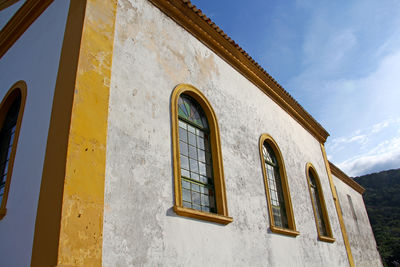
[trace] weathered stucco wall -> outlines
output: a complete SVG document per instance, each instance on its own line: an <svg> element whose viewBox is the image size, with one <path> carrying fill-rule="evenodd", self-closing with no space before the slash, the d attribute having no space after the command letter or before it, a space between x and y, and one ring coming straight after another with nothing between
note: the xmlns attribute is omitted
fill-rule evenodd
<svg viewBox="0 0 400 267"><path fill-rule="evenodd" d="M343 218L346 228L354 260L356 266L383 266L377 249L375 240L364 203L363 199L361 194L354 190L338 178L333 175L334 183L336 187L340 205L342 210ZM354 214L350 203L349 196L354 208Z"/></svg>
<svg viewBox="0 0 400 267"><path fill-rule="evenodd" d="M111 83L108 128L104 221L103 266L319 266L348 266L348 261L320 146L317 140L265 94L181 27L146 0L120 0L118 4ZM188 83L202 91L213 107L219 123L229 214L234 221L226 226L178 216L173 211L173 177L172 166L170 100L173 89L180 83ZM259 138L262 133L269 133L278 144L285 162L297 229L301 233L296 238L272 233L269 229L268 212L258 146ZM308 161L315 166L321 182L335 242L329 243L318 241L316 226L306 179L305 168Z"/></svg>
<svg viewBox="0 0 400 267"><path fill-rule="evenodd" d="M35 223L45 152L54 91L69 4L69 1L55 1L47 9L27 30L7 52L0 60L0 98L1 100L14 83L20 80L26 81L27 91L26 103L19 136L7 205L7 214L0 222L0 266L30 266Z"/></svg>

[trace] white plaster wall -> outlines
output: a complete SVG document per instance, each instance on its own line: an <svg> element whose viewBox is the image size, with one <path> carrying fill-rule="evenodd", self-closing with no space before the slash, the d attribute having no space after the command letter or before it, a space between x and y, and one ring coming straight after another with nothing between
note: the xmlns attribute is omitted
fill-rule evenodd
<svg viewBox="0 0 400 267"><path fill-rule="evenodd" d="M335 176L333 176L338 195L339 201L343 214L343 218L348 236L354 260L356 266L382 266L381 258L377 250L376 243L362 196L361 194L354 190ZM347 195L351 197L353 205L355 211L356 219L353 216L350 204Z"/></svg>
<svg viewBox="0 0 400 267"><path fill-rule="evenodd" d="M119 0L118 5L109 108L104 221L103 266L348 266L348 261L319 143L305 129L255 86L191 35L146 0ZM174 87L181 83L191 84L203 92L213 107L219 123L229 214L234 221L226 226L178 216L173 211L173 179L172 166L170 100ZM286 167L297 229L301 233L296 238L272 233L269 229L269 220L258 146L259 138L262 133L268 133L275 139L282 153ZM319 242L306 179L305 167L307 162L312 162L321 180L335 243Z"/></svg>
<svg viewBox="0 0 400 267"><path fill-rule="evenodd" d="M13 84L21 79L27 83L27 95L25 109L18 143L7 205L7 215L0 222L0 261L2 266L13 267L30 266L32 247L37 207L50 117L57 73L67 14L69 6L69 1L56 0L29 28L0 60L0 94L1 100Z"/></svg>

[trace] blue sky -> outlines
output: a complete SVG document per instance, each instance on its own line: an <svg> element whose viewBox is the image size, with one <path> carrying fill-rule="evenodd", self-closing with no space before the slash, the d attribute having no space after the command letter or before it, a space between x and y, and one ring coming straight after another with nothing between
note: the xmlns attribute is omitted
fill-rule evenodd
<svg viewBox="0 0 400 267"><path fill-rule="evenodd" d="M369 0L337 1L313 0L273 1L267 0L239 1L217 0L196 0L191 2L196 5L259 63L331 134L326 144L329 159L349 175L354 176L400 167L400 0Z"/></svg>

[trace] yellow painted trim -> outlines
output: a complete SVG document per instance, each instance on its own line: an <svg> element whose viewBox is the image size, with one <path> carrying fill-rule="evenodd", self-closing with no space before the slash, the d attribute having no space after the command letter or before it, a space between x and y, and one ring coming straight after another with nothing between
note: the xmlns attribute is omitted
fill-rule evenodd
<svg viewBox="0 0 400 267"><path fill-rule="evenodd" d="M36 217L34 238L33 243L31 265L32 267L53 266L57 266L58 251L60 232L61 211L63 202L63 195L70 127L72 108L74 97L83 26L85 16L86 0L71 0L67 19L54 94L44 162L43 167L42 177Z"/></svg>
<svg viewBox="0 0 400 267"><path fill-rule="evenodd" d="M271 231L276 233L283 234L291 236L296 236L300 234L296 229L295 220L292 205L290 192L284 161L279 147L273 138L268 134L261 134L259 142L259 147L260 157L262 169L264 180L265 190L267 198L268 211L269 213L270 227ZM268 142L277 157L282 184L282 188L284 197L289 229L282 228L275 226L268 184L263 153L263 148L264 142Z"/></svg>
<svg viewBox="0 0 400 267"><path fill-rule="evenodd" d="M54 0L27 0L18 10L8 22L0 31L0 58L4 57L3 56L8 50L30 26L44 11Z"/></svg>
<svg viewBox="0 0 400 267"><path fill-rule="evenodd" d="M14 4L18 2L20 0L0 0L0 11L1 11L6 8L9 7Z"/></svg>
<svg viewBox="0 0 400 267"><path fill-rule="evenodd" d="M0 121L1 129L9 109L13 103L16 97L21 96L21 102L18 116L17 120L15 133L13 142L11 150L10 158L8 164L8 170L5 183L4 192L0 207L0 221L6 214L7 210L6 206L12 177L13 169L18 142L18 139L20 131L23 115L26 101L27 91L27 87L25 81L18 81L12 86L4 97L0 105Z"/></svg>
<svg viewBox="0 0 400 267"><path fill-rule="evenodd" d="M320 182L319 177L314 167L311 163L307 163L306 166L306 175L308 187L310 195L310 199L312 204L315 220L318 236L319 240L331 243L335 241L331 228L330 222L328 214L326 207L323 191ZM320 232L318 225L317 209L313 200L311 186L310 178L309 177L309 172L312 171L317 185L319 200L321 206L322 212L322 218L324 221L327 233L327 236L322 235Z"/></svg>
<svg viewBox="0 0 400 267"><path fill-rule="evenodd" d="M331 172L334 175L339 179L345 183L356 191L362 195L365 191L365 187L364 189L361 185L354 181L355 180L349 177L335 165L333 163L329 162Z"/></svg>
<svg viewBox="0 0 400 267"><path fill-rule="evenodd" d="M320 145L325 164L328 177L335 206L338 216L338 218L345 246L346 251L348 258L350 266L353 267L355 266L348 237L343 218L341 210L333 180L331 172L329 163L327 157L324 145L323 143L320 143Z"/></svg>
<svg viewBox="0 0 400 267"><path fill-rule="evenodd" d="M91 0L71 0L68 15L54 97L43 171L36 221L31 266L35 267L50 266L101 266L102 262L104 189L108 106L117 1Z"/></svg>
<svg viewBox="0 0 400 267"><path fill-rule="evenodd" d="M60 237L57 262L58 266L102 266L102 261L104 191L105 179L106 149L109 96L113 50L115 21L116 17L117 1L89 0L87 2L79 56L68 144L61 219Z"/></svg>
<svg viewBox="0 0 400 267"><path fill-rule="evenodd" d="M220 141L220 134L216 116L212 107L206 98L198 89L191 85L187 84L179 84L174 90L171 96L171 120L173 157L174 175L174 182L175 200L174 211L179 215L199 219L225 224L232 222L233 220L228 214L225 183L223 168L222 155ZM197 101L203 110L208 120L210 130L211 150L213 162L213 166L215 193L217 212L216 214L207 213L183 207L182 202L182 197L180 163L179 140L178 121L178 102L179 96L183 93L190 96Z"/></svg>

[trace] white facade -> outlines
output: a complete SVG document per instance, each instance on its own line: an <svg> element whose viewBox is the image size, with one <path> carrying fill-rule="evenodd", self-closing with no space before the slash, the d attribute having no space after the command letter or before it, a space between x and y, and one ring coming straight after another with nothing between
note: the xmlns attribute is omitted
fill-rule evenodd
<svg viewBox="0 0 400 267"><path fill-rule="evenodd" d="M21 80L27 83L27 95L15 159L7 205L7 214L0 222L0 257L2 266L26 266L30 265L38 201L50 119L55 85L58 72L58 68L65 28L65 24L68 12L69 1L56 1L42 14L17 41L0 60L0 98L4 96L14 83Z"/></svg>
<svg viewBox="0 0 400 267"><path fill-rule="evenodd" d="M63 175L71 170L70 177L60 178L72 199L60 197L53 211L61 212L60 227L51 238L61 249L52 251L52 266L70 266L68 250L76 266L85 266L80 259L87 257L96 266L350 266L337 211L335 205L321 143L310 131L263 91L205 44L147 0L118 0L115 24L111 77L104 72L104 82L109 88L105 174L101 160L81 157L76 151L98 151L103 144L89 138L89 146L79 133L86 127L85 121L66 134L60 140L77 149L69 150L57 170L50 174ZM58 0L53 2L44 11L0 59L0 96L4 96L15 82L22 80L27 83L27 96L7 205L7 214L0 222L0 266L30 266L31 262L36 219L52 209L37 212L41 188L47 146L57 144L57 138L48 143L48 132L56 117L52 112L56 81L62 77L69 78L62 90L74 93L71 98L72 118L77 115L75 103L86 100L84 90L97 90L88 73L106 69L100 65L108 65L106 52L98 51L99 35L92 33L107 29L101 23L110 21L102 17L100 1L79 2ZM226 225L179 216L174 211L174 183L171 126L171 94L178 84L190 84L203 93L212 106L218 121L228 209L233 221ZM264 180L259 149L259 142L261 134L268 134L276 141L284 161L298 236L294 237L271 232ZM334 176L356 266L381 266L361 195ZM332 243L319 240L306 175L306 163L312 163L319 178L334 239ZM85 186L90 185L90 177L74 177L75 170L71 158L81 162L93 161L93 175L104 176L104 216L94 217L91 208L103 202L89 194L102 192L101 182L81 194L72 183L81 180L86 180ZM59 59L69 56L61 47L76 48L78 38L81 43L79 60L70 69ZM346 194L351 196L358 219L354 221L349 208ZM37 248L45 241L46 235L40 232L42 239L33 245L45 255L45 249ZM80 13L85 19L75 21L67 16ZM86 86L67 87L83 81ZM30 1L20 1L16 7L24 6ZM66 28L70 30L70 39L65 38ZM103 225L91 218L103 218ZM61 70L66 70L70 75L60 75ZM94 100L91 107L99 108ZM62 188L56 188L58 192L65 193ZM31 266L39 266L40 259ZM98 232L91 230L99 225ZM79 204L67 206L74 201ZM92 62L100 62L99 67Z"/></svg>
<svg viewBox="0 0 400 267"><path fill-rule="evenodd" d="M319 142L290 116L255 86L191 35L147 1L120 1L118 6L110 96L107 154L103 257L104 266L162 265L171 266L323 266L346 266L348 261ZM204 221L177 216L173 211L173 184L170 100L173 89L180 83L191 84L204 93L214 109L219 123L229 216L233 217L233 223L224 226ZM301 233L297 238L271 233L269 229L268 212L258 144L262 133L268 133L275 139L282 153L286 167L297 230ZM310 161L315 167L321 181L335 242L328 243L317 240L317 231L306 179L305 166Z"/></svg>
<svg viewBox="0 0 400 267"><path fill-rule="evenodd" d="M376 244L363 199L361 194L354 190L337 177L333 175L335 184L338 194L339 201L341 206L342 213L353 255L356 266L382 266L380 255L378 253Z"/></svg>

